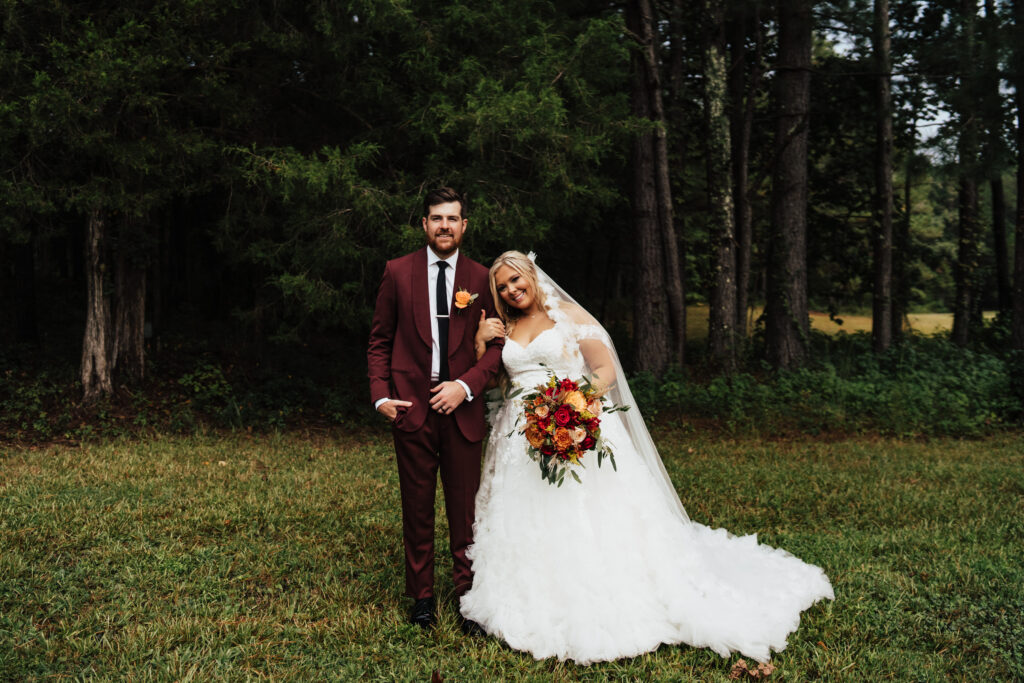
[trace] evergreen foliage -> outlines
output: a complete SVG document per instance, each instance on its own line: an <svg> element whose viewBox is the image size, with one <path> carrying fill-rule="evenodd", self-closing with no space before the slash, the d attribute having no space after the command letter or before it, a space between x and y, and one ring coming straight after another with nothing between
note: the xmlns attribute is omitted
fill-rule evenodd
<svg viewBox="0 0 1024 683"><path fill-rule="evenodd" d="M22 355L17 343L35 344L56 369L78 362L87 298L86 225L103 220L98 295L111 297L112 355L130 340L142 347L143 317L125 318L132 282L145 284L146 356L164 363L172 339L195 341L229 328L213 363L277 371L312 343L360 355L383 262L420 245L419 200L426 187L451 183L470 197L466 253L485 262L505 249L537 250L541 263L614 332L627 360L635 347L637 282L630 149L637 136L662 129L630 113L631 58L637 51L621 6L577 2L472 3L423 0L337 3L257 1L32 3L9 0L0 8L0 315L17 323L0 329L6 359ZM1008 2L986 2L968 31L959 3L892 0L896 213L897 294L901 309L950 310L955 303L959 224L958 181L967 171L978 178L977 242L971 246L972 317L999 305L998 263L1015 245L995 245L989 181L1006 178L1016 157L1006 92L1011 75L1012 12ZM722 208L708 203L703 92L707 80L703 37L719 30L718 22L747 22L743 30L726 32L730 60L742 53L750 107L749 192L752 234L749 301L763 304L774 162L778 27L773 11L734 0L713 16L685 3L657 3L655 54L662 79L673 207L688 301L707 302L716 276L709 217ZM837 313L871 306L872 166L870 8L861 2L815 2L808 150L807 291L810 308ZM960 160L958 116L977 105L977 158ZM970 36L982 47L976 64L964 64L953 47ZM134 387L142 373L126 373L123 360L115 386Z"/></svg>

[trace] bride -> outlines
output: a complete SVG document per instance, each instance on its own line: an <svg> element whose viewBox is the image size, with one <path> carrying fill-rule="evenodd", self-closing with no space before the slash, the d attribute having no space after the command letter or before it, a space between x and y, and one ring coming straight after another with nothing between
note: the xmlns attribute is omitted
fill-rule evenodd
<svg viewBox="0 0 1024 683"><path fill-rule="evenodd" d="M634 656L657 649L664 642L710 648L725 658L732 650L764 662L786 646L786 637L799 626L800 612L822 598L834 598L831 586L823 571L781 550L757 543L755 534L739 537L689 520L632 398L614 348L605 330L521 252L502 253L490 269L490 288L501 318L482 322L477 337L478 348L495 335L506 335L502 358L509 386L529 391L554 375L577 380L585 374L607 389L612 404L633 406L630 411L601 414L601 436L614 455L616 470L606 461L598 468L593 450L583 460L586 468L577 468L581 484L568 477L557 489L542 478L539 465L529 457L521 419L522 401L510 399L493 408L482 479L477 497L473 544L468 551L475 574L473 586L461 599L461 614L510 646L539 658L555 657L583 664Z"/></svg>

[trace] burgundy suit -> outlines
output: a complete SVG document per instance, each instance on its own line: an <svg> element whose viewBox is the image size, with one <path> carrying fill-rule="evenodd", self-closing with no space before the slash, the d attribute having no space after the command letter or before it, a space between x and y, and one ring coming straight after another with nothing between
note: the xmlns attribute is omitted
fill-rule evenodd
<svg viewBox="0 0 1024 683"><path fill-rule="evenodd" d="M496 316L490 294L487 269L459 253L449 305L448 361L450 378L464 381L475 399L463 402L451 415L441 415L430 408L432 336L431 330L427 248L387 262L377 296L368 347L368 367L372 402L385 397L413 402L411 408L400 408L392 427L401 489L406 571L406 594L416 599L433 596L433 562L434 502L437 473L440 468L449 525L456 596L465 592L472 584L472 567L464 552L472 542L475 497L480 478L481 442L486 432L484 390L500 368L501 340L494 340L478 362L473 344L482 309L490 317ZM454 293L462 289L480 295L465 310L454 307Z"/></svg>

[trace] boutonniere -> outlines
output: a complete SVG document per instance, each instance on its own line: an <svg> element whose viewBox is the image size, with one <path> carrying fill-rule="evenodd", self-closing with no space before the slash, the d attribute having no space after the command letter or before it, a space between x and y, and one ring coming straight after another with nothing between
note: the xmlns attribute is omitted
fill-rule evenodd
<svg viewBox="0 0 1024 683"><path fill-rule="evenodd" d="M455 293L454 300L454 306L460 310L464 309L471 305L478 297L478 293L471 293L463 288L461 288Z"/></svg>

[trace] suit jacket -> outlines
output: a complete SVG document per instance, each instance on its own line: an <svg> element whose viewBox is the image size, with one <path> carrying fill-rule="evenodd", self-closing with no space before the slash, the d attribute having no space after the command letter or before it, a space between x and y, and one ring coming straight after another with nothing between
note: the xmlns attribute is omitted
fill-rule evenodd
<svg viewBox="0 0 1024 683"><path fill-rule="evenodd" d="M395 421L396 428L410 433L423 425L429 410L432 344L426 246L416 252L388 261L379 287L368 346L368 370L372 402L387 397L413 402L413 407L400 409ZM496 316L489 288L488 269L459 253L450 304L448 355L450 378L464 381L474 396L474 401L465 401L452 413L460 430L469 441L481 441L486 432L484 388L500 369L502 339L491 340L482 359L476 360L474 341L482 309L489 318ZM466 309L457 309L451 302L459 288L480 295Z"/></svg>

